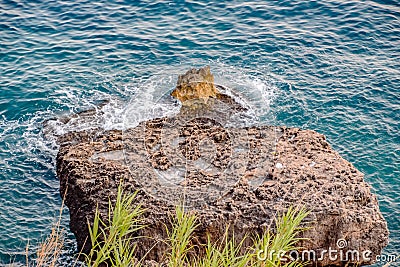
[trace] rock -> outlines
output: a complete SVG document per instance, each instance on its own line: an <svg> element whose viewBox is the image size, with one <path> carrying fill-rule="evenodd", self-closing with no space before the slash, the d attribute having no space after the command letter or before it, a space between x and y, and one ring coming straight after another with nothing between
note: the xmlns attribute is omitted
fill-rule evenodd
<svg viewBox="0 0 400 267"><path fill-rule="evenodd" d="M377 199L359 171L350 163L341 157L327 142L325 136L314 131L292 128L268 126L235 128L227 126L219 109L222 105L232 109L231 113L243 111L238 103L220 96L212 97L212 90L208 87L209 93L205 93L214 104L207 103L208 108L191 112L183 107L180 114L171 118L158 118L141 123L136 127L124 131L116 130L107 131L99 129L68 133L59 138L60 147L57 159L57 173L60 180L60 191L70 212L70 229L75 234L79 249L86 253L89 249L87 222L92 222L96 207L106 217L109 199L115 199L118 184L122 181L128 193L138 192L136 202L146 208L145 217L146 228L138 234L151 238L141 240L137 252L138 257L146 256L149 262L161 262L166 248L164 243L157 241L166 238L165 225L170 225L170 217L176 205L184 203L185 208L198 214L200 226L195 232L196 242L205 243L208 235L216 241L224 234L226 225L230 225L238 240L245 235L260 233L271 224L277 213L282 213L292 206L303 205L312 212L305 220L311 228L302 234L305 239L300 245L307 251L315 251L319 257L323 251L337 250L337 258L329 258L327 254L317 263L321 266L344 266L345 260L339 253L345 256L356 250L360 253L359 258L353 261L361 265L371 264L388 242L388 231L386 222L380 212ZM371 251L367 258L361 257L364 251ZM207 71L189 71L196 75ZM195 92L186 99L194 99Z"/></svg>
<svg viewBox="0 0 400 267"><path fill-rule="evenodd" d="M106 215L108 198L115 198L118 181L123 181L129 193L139 190L137 201L147 209L145 217L148 227L140 234L156 239L165 238L164 224L168 225L171 212L185 195L187 208L196 212L200 220L200 227L196 232L197 240L204 242L208 233L214 241L223 235L225 226L230 224L238 239L248 233L260 233L265 226L269 225L277 212L284 212L289 206L303 205L312 212L307 219L313 227L303 235L311 241L301 243L308 250L319 251L338 248L336 242L344 238L348 245L342 250L372 251L371 260L359 260L360 265L370 264L388 242L388 232L385 220L379 210L377 199L363 179L363 174L330 147L324 136L313 131L281 127L271 127L249 128L234 132L247 140L250 149L239 156L231 152L239 150L230 134L231 130L209 121L197 121L197 126L182 126L177 134L182 140L176 149L181 152L172 153L167 149L174 142L162 143L163 124L172 123L165 118L147 122L125 132L117 131L99 131L71 133L63 137L57 160L57 171L61 185L61 196L66 192L66 203L70 211L70 227L77 239L79 249L88 250L90 246L85 242L88 236L87 221L92 221L96 206ZM211 158L210 169L195 163L202 156L198 146L200 137L206 140L208 135L215 140L215 157ZM147 256L151 260L160 261L166 247L160 242ZM151 239L142 241L137 255L142 256L155 244ZM271 153L271 132L279 132L274 157ZM332 265L341 266L340 259L334 260L324 259L319 262L322 266ZM186 172L180 172L185 164L179 161L183 158L189 161ZM311 162L316 162L315 167L310 167ZM175 139L166 129L167 135Z"/></svg>
<svg viewBox="0 0 400 267"><path fill-rule="evenodd" d="M174 97L180 100L183 105L193 105L194 102L202 102L207 103L208 98L216 98L219 93L216 88L214 84L214 77L211 72L209 66L207 66L198 70L194 69L191 69L183 75L179 75L176 89L170 94Z"/></svg>
<svg viewBox="0 0 400 267"><path fill-rule="evenodd" d="M171 95L181 101L182 105L179 116L183 120L189 120L194 117L217 118L220 123L225 124L231 119L232 115L248 110L240 104L231 96L225 93L230 90L222 86L214 84L214 78L208 66L195 70L197 69L191 69L184 74L179 76L175 90L171 94Z"/></svg>

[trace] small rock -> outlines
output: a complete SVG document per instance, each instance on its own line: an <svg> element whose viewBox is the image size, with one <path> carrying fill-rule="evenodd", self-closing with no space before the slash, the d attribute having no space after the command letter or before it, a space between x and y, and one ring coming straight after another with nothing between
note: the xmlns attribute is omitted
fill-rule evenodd
<svg viewBox="0 0 400 267"><path fill-rule="evenodd" d="M183 75L179 75L176 89L170 94L174 97L180 100L183 105L196 105L196 103L201 102L206 103L209 97L216 98L219 93L216 88L214 84L214 77L211 72L209 66L198 69L192 69L187 72Z"/></svg>

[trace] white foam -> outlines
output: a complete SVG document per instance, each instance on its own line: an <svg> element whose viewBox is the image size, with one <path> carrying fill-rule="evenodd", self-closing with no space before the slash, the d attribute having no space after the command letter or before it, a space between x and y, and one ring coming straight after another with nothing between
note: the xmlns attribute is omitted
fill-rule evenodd
<svg viewBox="0 0 400 267"><path fill-rule="evenodd" d="M212 70L214 74L216 83L221 84L239 93L242 99L237 100L238 102L243 101L250 107L247 113L248 116L252 118L248 123L248 124L252 125L260 123L260 118L263 118L263 123L270 124L274 124L275 120L274 112L271 109L272 103L276 100L278 93L278 88L273 81L273 79L266 73L250 73L252 71L225 65L219 62Z"/></svg>
<svg viewBox="0 0 400 267"><path fill-rule="evenodd" d="M223 92L232 97L239 103L248 108L247 112L235 115L228 126L235 126L240 125L247 126L259 124L262 117L265 124L274 124L275 120L274 114L270 108L276 98L278 90L271 78L266 75L259 77L248 73L244 70L216 62L212 67L212 71L215 77L215 83L223 86L227 90ZM134 127L143 121L158 117L172 116L178 113L180 109L180 104L169 95L169 94L175 86L178 75L186 72L189 67L185 66L179 66L163 70L142 81L135 89L135 93L128 105L124 115L124 128Z"/></svg>

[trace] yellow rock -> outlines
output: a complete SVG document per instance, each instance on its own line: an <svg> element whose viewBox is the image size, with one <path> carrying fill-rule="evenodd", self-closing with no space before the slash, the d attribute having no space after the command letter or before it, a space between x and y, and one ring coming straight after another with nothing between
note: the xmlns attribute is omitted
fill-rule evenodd
<svg viewBox="0 0 400 267"><path fill-rule="evenodd" d="M206 66L197 70L198 69L191 69L184 74L179 76L176 88L171 94L174 97L180 100L183 105L188 105L190 106L197 102L207 103L207 100L211 97L216 98L219 93L216 88L214 84L214 78L210 70L210 66Z"/></svg>

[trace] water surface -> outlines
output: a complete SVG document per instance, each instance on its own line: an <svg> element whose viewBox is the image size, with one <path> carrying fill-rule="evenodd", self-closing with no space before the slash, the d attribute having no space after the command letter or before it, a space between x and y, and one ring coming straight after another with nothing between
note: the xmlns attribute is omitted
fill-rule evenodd
<svg viewBox="0 0 400 267"><path fill-rule="evenodd" d="M129 109L130 122L149 118L148 111L155 108L162 112L173 109L159 105L159 98L173 88L178 75L190 67L199 67L209 63L216 76L216 81L240 92L252 108L255 118L264 124L284 125L316 130L326 135L333 147L365 174L365 180L371 184L379 199L381 209L389 225L391 241L384 253L399 253L400 247L400 200L400 136L400 4L396 1L302 1L203 1L11 1L5 0L0 3L0 262L24 261L24 252L28 239L32 246L48 234L61 206L58 180L55 173L55 161L57 147L51 135L44 135L42 123L49 119L94 107L105 99L110 101L104 108L104 115L93 125L55 126L56 134L96 126L108 129L125 127L124 119ZM68 232L68 213L65 209L62 224L67 230L66 258L75 251L73 235Z"/></svg>

